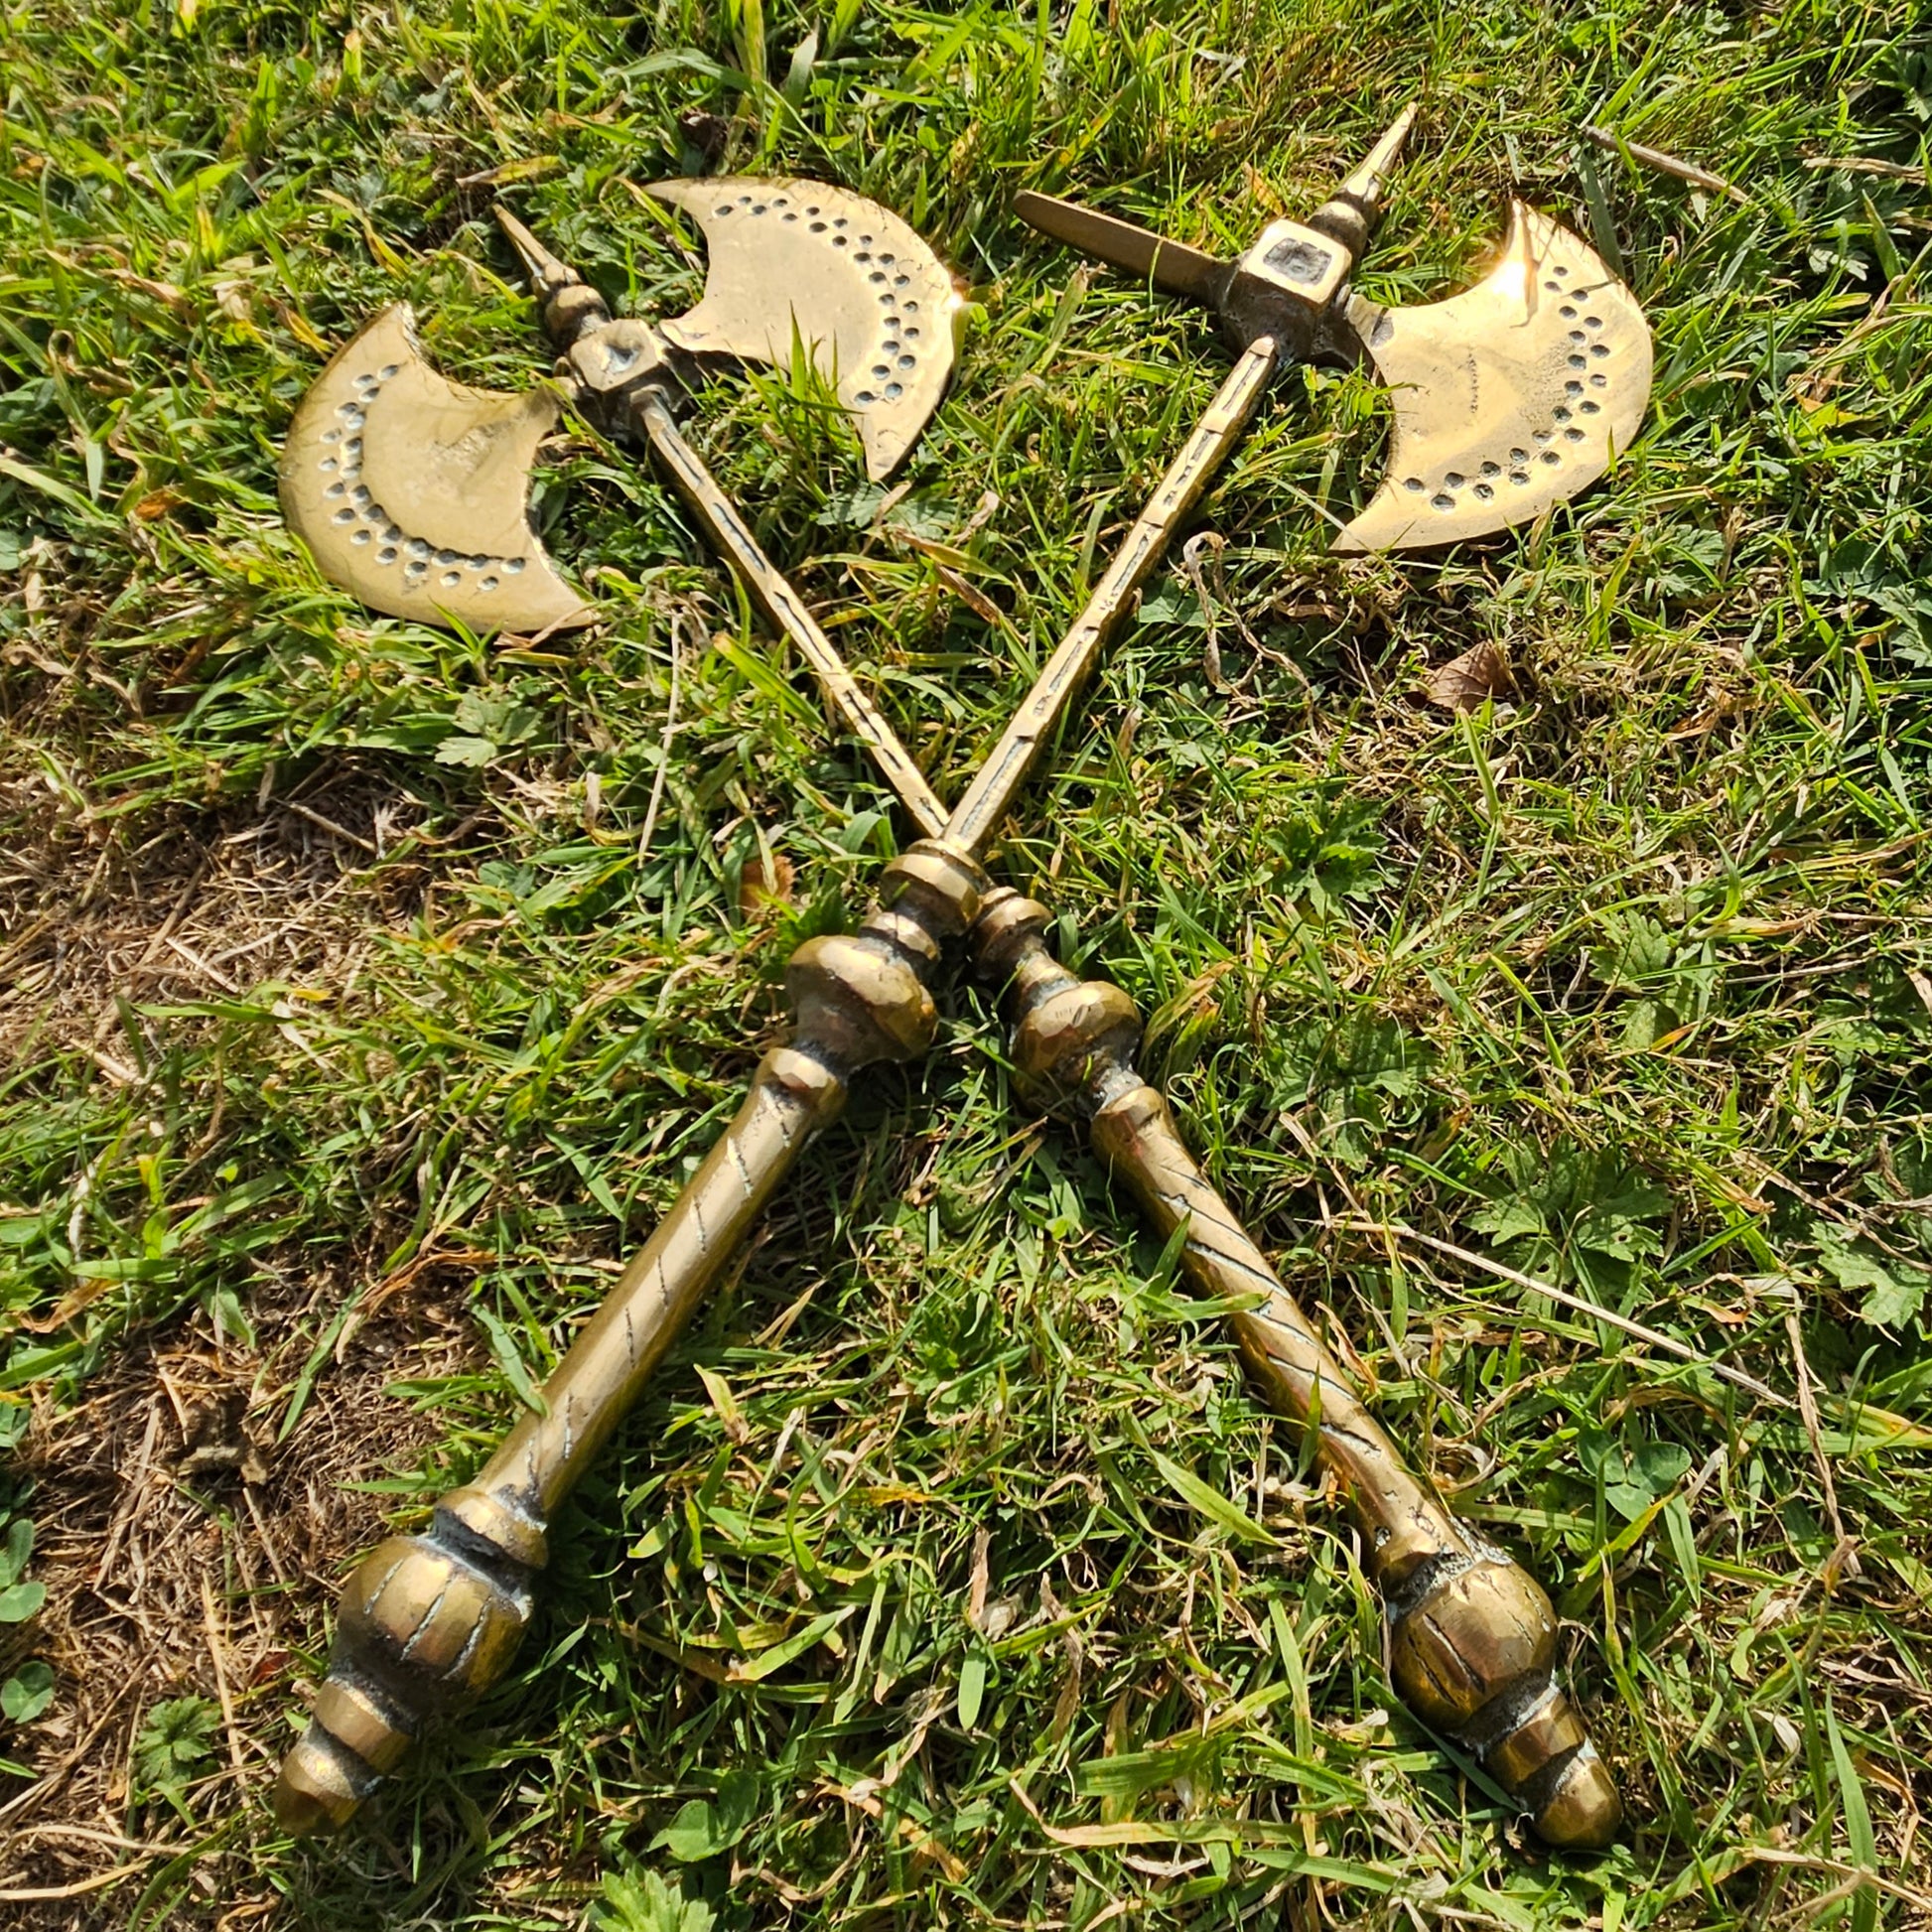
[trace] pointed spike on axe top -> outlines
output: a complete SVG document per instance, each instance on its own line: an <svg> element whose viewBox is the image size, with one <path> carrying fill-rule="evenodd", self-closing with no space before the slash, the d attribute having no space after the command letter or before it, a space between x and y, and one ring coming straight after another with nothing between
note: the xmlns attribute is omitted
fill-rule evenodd
<svg viewBox="0 0 1932 1932"><path fill-rule="evenodd" d="M1336 190L1335 199L1357 203L1370 212L1372 217L1379 212L1385 188L1419 115L1420 103L1411 101L1379 138L1364 159Z"/></svg>
<svg viewBox="0 0 1932 1932"><path fill-rule="evenodd" d="M494 218L517 253L532 284L542 292L579 283L582 279L574 269L553 254L519 218L498 202L492 208Z"/></svg>

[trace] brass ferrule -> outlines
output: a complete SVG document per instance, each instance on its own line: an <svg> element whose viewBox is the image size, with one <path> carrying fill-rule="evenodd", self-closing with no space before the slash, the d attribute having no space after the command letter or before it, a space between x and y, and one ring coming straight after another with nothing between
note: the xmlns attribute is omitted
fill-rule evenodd
<svg viewBox="0 0 1932 1932"><path fill-rule="evenodd" d="M306 1835L344 1825L430 1720L472 1701L504 1673L532 1611L528 1567L472 1526L510 1515L490 1498L463 1489L449 1497L427 1532L387 1540L357 1567L343 1597L329 1676L317 1695L307 1732L284 1761L273 1799L278 1820L293 1836ZM541 1532L527 1523L509 1533L517 1551L542 1550Z"/></svg>
<svg viewBox="0 0 1932 1932"><path fill-rule="evenodd" d="M1545 1842L1571 1850L1600 1849L1613 1841L1622 1821L1622 1806L1608 1772L1555 1677L1557 1624L1548 1596L1520 1566L1458 1525L1469 1554L1441 1557L1400 1590L1389 1587L1390 1669L1397 1691L1416 1716L1470 1749L1502 1788L1521 1803Z"/></svg>

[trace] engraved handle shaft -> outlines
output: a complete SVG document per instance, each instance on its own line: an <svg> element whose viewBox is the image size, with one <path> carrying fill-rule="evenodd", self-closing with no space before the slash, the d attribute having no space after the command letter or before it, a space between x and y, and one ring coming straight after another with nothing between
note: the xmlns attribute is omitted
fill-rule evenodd
<svg viewBox="0 0 1932 1932"><path fill-rule="evenodd" d="M792 642L810 666L836 719L862 743L924 836L941 836L956 849L979 856L998 831L1049 737L1069 709L1117 622L1248 423L1279 359L1273 339L1261 337L1240 355L1182 449L1172 462L1099 582L950 816L892 728L878 711L789 582L766 557L725 491L682 436L660 389L646 384L629 397L629 409L676 484L769 622Z"/></svg>
<svg viewBox="0 0 1932 1932"><path fill-rule="evenodd" d="M615 1426L811 1135L837 1114L859 1067L923 1051L935 1023L926 986L946 942L974 922L984 882L977 862L1116 622L1248 419L1278 357L1273 340L1250 344L944 831L889 868L882 904L852 938L809 942L787 973L799 1025L791 1044L765 1054L744 1106L662 1224L545 1385L540 1412L520 1421L477 1480L444 1498L424 1535L389 1539L359 1568L345 1594L331 1666L308 1732L286 1761L275 1799L284 1824L297 1833L344 1822L429 1718L467 1702L502 1675L531 1611L530 1579L544 1562L548 1516ZM1210 1295L1260 1288L1265 1305L1236 1318L1245 1351L1273 1399L1316 1435L1374 1542L1374 1570L1389 1598L1398 1689L1424 1716L1477 1748L1554 1844L1602 1844L1619 1817L1613 1789L1551 1675L1555 1629L1547 1600L1531 1579L1461 1526L1406 1467L1254 1245L1190 1159L1159 1096L1131 1071L1139 1021L1118 989L1074 982L1043 948L1044 910L1004 893L974 930L981 966L1015 985L1023 1054L1092 1129L1165 1233L1186 1222L1188 1277ZM865 741L921 830L930 835L944 815L912 760L681 435L655 387L641 385L629 398L640 426L768 620L799 646L844 725Z"/></svg>
<svg viewBox="0 0 1932 1932"><path fill-rule="evenodd" d="M544 1385L538 1410L520 1420L477 1479L443 1497L426 1532L387 1539L357 1569L345 1590L331 1662L306 1733L284 1762L276 1793L278 1817L297 1834L344 1824L429 1721L469 1703L503 1675L532 1611L531 1579L545 1562L549 1517L614 1429L808 1141L843 1108L852 1076L867 1064L914 1058L928 1046L937 1019L927 986L947 942L961 936L976 914L984 877L970 857L936 843L919 843L888 868L879 904L853 935L811 939L794 952L786 977L797 1026L790 1043L767 1050L738 1113L660 1225Z"/></svg>
<svg viewBox="0 0 1932 1932"><path fill-rule="evenodd" d="M951 815L946 836L975 855L983 852L1007 815L1049 737L1074 700L1112 628L1224 459L1239 440L1279 361L1275 340L1262 335L1247 345L1127 536L1081 614L1056 650Z"/></svg>
<svg viewBox="0 0 1932 1932"><path fill-rule="evenodd" d="M912 758L856 679L789 580L773 565L746 525L734 502L681 433L663 393L649 385L636 395L631 408L661 464L768 621L804 655L839 723L862 741L924 837L938 837L946 827L947 813Z"/></svg>
<svg viewBox="0 0 1932 1932"><path fill-rule="evenodd" d="M530 1579L547 1561L547 1529L552 1512L672 1340L813 1130L837 1113L846 1091L840 1073L821 1054L779 1047L763 1056L747 1099L671 1211L545 1385L538 1412L525 1415L475 1481L442 1497L427 1531L387 1539L361 1563L345 1588L328 1675L317 1696L309 1728L283 1764L274 1802L284 1827L300 1834L343 1824L430 1720L469 1702L503 1675L533 1609Z"/></svg>
<svg viewBox="0 0 1932 1932"><path fill-rule="evenodd" d="M543 1386L541 1407L523 1415L473 1484L539 1522L546 1522L642 1390L647 1378L723 1270L809 1139L841 1111L848 1092L847 1074L802 1030L798 1042L766 1051L737 1114L667 1214Z"/></svg>
<svg viewBox="0 0 1932 1932"><path fill-rule="evenodd" d="M1318 1455L1335 1474L1368 1542L1368 1565L1388 1607L1394 1687L1414 1712L1473 1751L1553 1845L1583 1849L1607 1845L1619 1826L1622 1811L1609 1775L1555 1677L1557 1623L1547 1595L1524 1570L1456 1519L1404 1460L1269 1263L1189 1154L1163 1097L1134 1070L1140 1020L1129 996L1107 982L1079 982L1051 956L1042 937L1050 914L1035 902L996 888L972 933L975 966L1007 991L1016 1073L1028 1094L1058 1113L1086 1120L1096 1147L1128 1183L1163 1238L1185 1227L1180 1267L1196 1290L1215 1299L1262 1298L1230 1318L1249 1366L1270 1402L1314 1437Z"/></svg>

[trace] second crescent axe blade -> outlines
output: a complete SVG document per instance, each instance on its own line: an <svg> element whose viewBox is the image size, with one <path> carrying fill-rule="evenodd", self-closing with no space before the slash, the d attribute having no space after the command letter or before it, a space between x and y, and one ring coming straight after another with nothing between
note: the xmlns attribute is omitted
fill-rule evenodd
<svg viewBox="0 0 1932 1932"><path fill-rule="evenodd" d="M675 349L789 365L795 336L836 391L858 428L872 479L883 480L903 460L944 393L954 361L954 319L960 304L947 270L923 239L896 214L865 198L823 184L779 178L726 178L658 182L647 192L692 216L704 232L710 258L705 295L688 315L660 323L660 334Z"/></svg>
<svg viewBox="0 0 1932 1932"><path fill-rule="evenodd" d="M1386 478L1364 511L1342 529L1332 548L1343 553L1437 546L1499 532L1577 494L1601 474L1638 431L1648 401L1652 362L1650 333L1634 297L1579 236L1518 202L1501 260L1479 284L1442 303L1388 309L1351 294L1347 279L1379 215L1382 182L1415 116L1412 108L1400 116L1371 154L1306 221L1274 220L1238 261L1222 263L1123 222L1035 193L1021 193L1014 207L1032 225L1208 306L1238 345L1265 332L1281 345L1285 358L1352 359L1359 348L1393 390L1394 424Z"/></svg>
<svg viewBox="0 0 1932 1932"><path fill-rule="evenodd" d="M537 447L556 422L562 402L544 387L517 393L484 391L450 382L424 359L407 305L395 304L377 314L331 360L297 409L284 446L279 479L285 514L324 574L376 611L433 624L459 621L479 630L538 631L595 622L597 613L557 572L527 520L527 485Z"/></svg>
<svg viewBox="0 0 1932 1932"><path fill-rule="evenodd" d="M1394 419L1384 481L1364 510L1340 532L1331 548L1345 554L1451 542L1491 534L1574 495L1602 474L1641 426L1652 379L1652 345L1645 319L1629 291L1576 234L1518 201L1500 261L1480 283L1437 304L1386 308L1354 296L1345 314L1392 392Z"/></svg>

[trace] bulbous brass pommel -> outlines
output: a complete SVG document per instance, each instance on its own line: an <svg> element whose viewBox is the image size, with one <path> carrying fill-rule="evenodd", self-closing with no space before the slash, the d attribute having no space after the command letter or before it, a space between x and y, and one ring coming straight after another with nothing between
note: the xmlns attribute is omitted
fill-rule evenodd
<svg viewBox="0 0 1932 1932"><path fill-rule="evenodd" d="M1079 981L1053 958L1043 938L1050 916L1042 905L1003 888L989 894L973 933L976 967L989 981L1007 984L1013 1062L1017 1084L1028 1099L1045 1110L1085 1118L1138 1082L1132 1059L1141 1035L1141 1018L1130 996L1108 981Z"/></svg>
<svg viewBox="0 0 1932 1932"><path fill-rule="evenodd" d="M881 902L854 934L811 938L795 950L786 972L787 992L797 1020L797 1045L826 1053L837 1067L853 1069L881 1061L907 1061L927 1049L937 1028L936 1010L926 984L937 972L944 944L963 933L977 913L986 879L975 861L939 841L921 840L889 867L882 883Z"/></svg>
<svg viewBox="0 0 1932 1932"><path fill-rule="evenodd" d="M282 1828L298 1837L339 1828L350 1818L381 1777L394 1767L427 1721L468 1705L498 1681L511 1660L531 1613L529 1570L543 1559L542 1530L479 1490L458 1490L445 1499L427 1533L385 1540L355 1571L343 1597L328 1677L318 1693L308 1729L283 1763L273 1801Z"/></svg>
<svg viewBox="0 0 1932 1932"><path fill-rule="evenodd" d="M1012 1050L1016 1074L1027 1095L1051 1110L1089 1111L1112 1082L1109 1077L1128 1067L1141 1034L1140 1016L1130 996L1107 981L1073 981L1043 997L1025 1013L1013 1030Z"/></svg>
<svg viewBox="0 0 1932 1932"><path fill-rule="evenodd" d="M797 1018L799 1038L834 1055L838 1063L854 1066L915 1058L928 1045L936 1027L936 1009L916 970L892 949L866 934L821 936L798 946L786 970L786 992Z"/></svg>
<svg viewBox="0 0 1932 1932"><path fill-rule="evenodd" d="M1404 1702L1424 1721L1470 1748L1505 1791L1522 1803L1540 1837L1559 1850L1594 1850L1611 1844L1622 1821L1622 1807L1607 1770L1555 1677L1557 1623L1549 1597L1527 1573L1500 1553L1478 1543L1473 1557L1445 1557L1422 1567L1407 1587L1390 1587L1391 1675Z"/></svg>

